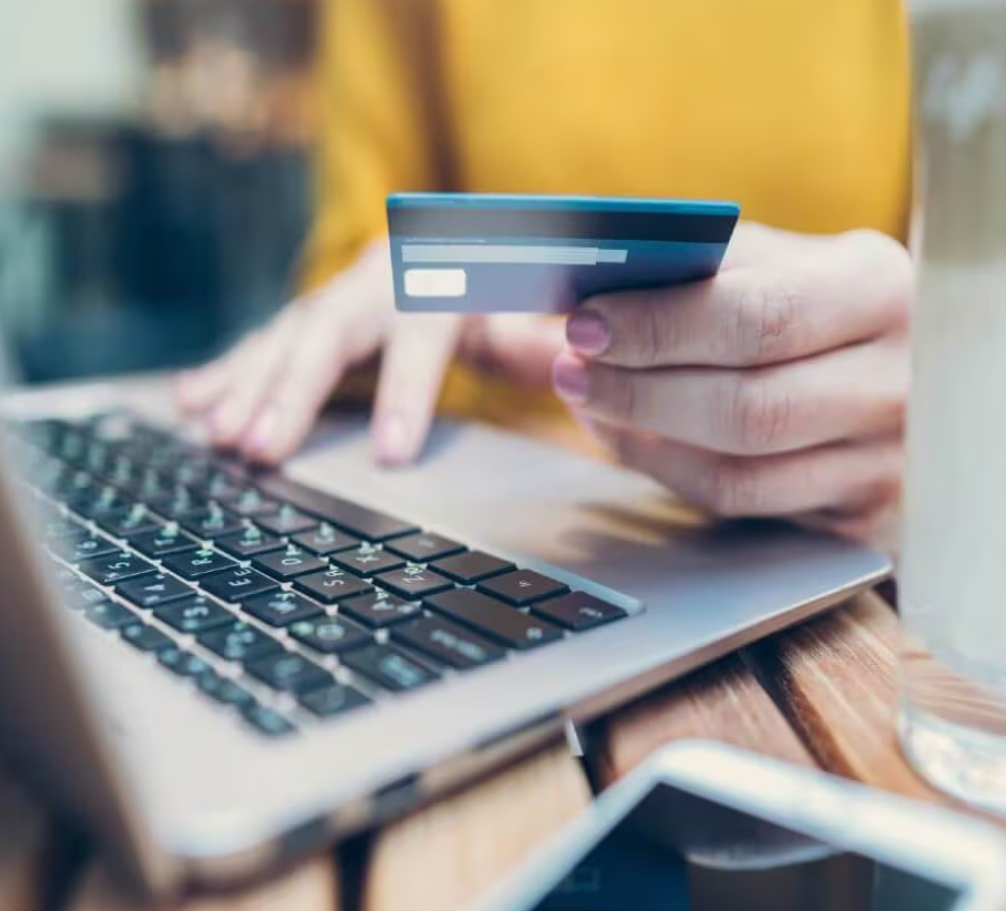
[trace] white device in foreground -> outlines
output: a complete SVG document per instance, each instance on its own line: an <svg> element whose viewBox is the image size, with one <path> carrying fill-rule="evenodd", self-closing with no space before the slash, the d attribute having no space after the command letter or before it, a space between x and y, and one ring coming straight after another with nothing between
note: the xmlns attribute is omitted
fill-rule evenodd
<svg viewBox="0 0 1006 911"><path fill-rule="evenodd" d="M692 741L669 747L601 796L594 806L471 911L700 911L730 908L782 911L999 911L1006 906L1006 839L996 828L960 814L885 794L854 783L717 744Z"/></svg>

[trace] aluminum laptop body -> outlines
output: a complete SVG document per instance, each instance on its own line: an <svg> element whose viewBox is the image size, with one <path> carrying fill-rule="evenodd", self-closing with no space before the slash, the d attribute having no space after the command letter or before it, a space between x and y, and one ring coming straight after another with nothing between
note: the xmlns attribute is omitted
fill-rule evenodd
<svg viewBox="0 0 1006 911"><path fill-rule="evenodd" d="M886 557L840 541L765 522L710 529L687 518L655 483L618 468L479 425L441 424L419 466L389 473L373 466L362 418L324 422L303 452L284 469L289 476L560 578L632 606L625 620L392 697L277 741L263 738L113 634L94 627L57 604L24 509L14 509L18 490L4 455L0 520L3 567L0 577L0 740L3 756L99 835L122 870L144 889L163 892L193 881L221 885L242 880L443 793L560 733L568 720L585 720L750 641L812 616L885 578L892 568ZM158 378L9 392L4 411L12 417L79 416L125 408L165 425L174 420L166 385Z"/></svg>

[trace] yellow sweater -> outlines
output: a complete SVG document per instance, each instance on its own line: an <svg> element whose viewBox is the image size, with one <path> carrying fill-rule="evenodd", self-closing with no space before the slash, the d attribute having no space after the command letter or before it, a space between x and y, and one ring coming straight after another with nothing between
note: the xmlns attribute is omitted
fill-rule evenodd
<svg viewBox="0 0 1006 911"><path fill-rule="evenodd" d="M742 203L745 218L804 232L832 232L868 226L901 238L907 231L910 176L910 87L907 25L900 0L328 0L321 38L324 133L320 151L319 213L304 261L305 281L312 286L332 277L385 228L384 198L391 191L429 189L726 198ZM453 398L475 395L472 384L455 377Z"/></svg>

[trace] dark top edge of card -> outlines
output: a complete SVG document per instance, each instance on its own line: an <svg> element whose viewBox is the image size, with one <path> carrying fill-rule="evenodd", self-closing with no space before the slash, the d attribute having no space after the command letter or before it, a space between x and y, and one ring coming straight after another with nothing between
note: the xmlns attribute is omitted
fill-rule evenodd
<svg viewBox="0 0 1006 911"><path fill-rule="evenodd" d="M677 213L686 214L740 215L739 203L723 200L647 197L628 197L499 193L415 192L399 192L388 195L387 200L388 207L487 209L505 208L540 211L545 210L558 211L583 210L609 212L613 211Z"/></svg>
<svg viewBox="0 0 1006 911"><path fill-rule="evenodd" d="M737 214L688 214L672 212L647 212L538 209L480 208L388 207L390 233L398 236L440 238L526 237L728 244L738 220Z"/></svg>

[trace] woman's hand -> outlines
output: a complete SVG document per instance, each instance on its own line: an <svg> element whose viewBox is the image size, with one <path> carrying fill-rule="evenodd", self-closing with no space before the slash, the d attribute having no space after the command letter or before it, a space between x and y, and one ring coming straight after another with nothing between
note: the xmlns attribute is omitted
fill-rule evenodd
<svg viewBox="0 0 1006 911"><path fill-rule="evenodd" d="M693 503L725 517L781 516L887 546L894 541L902 469L904 412L910 377L907 327L913 294L913 270L907 251L892 239L866 230L829 238L802 237L752 225L740 226L724 271L712 281L681 289L627 293L587 301L567 324L569 351L560 356L555 367L556 390L630 466L651 475Z"/></svg>
<svg viewBox="0 0 1006 911"><path fill-rule="evenodd" d="M419 455L429 432L446 369L456 354L521 386L548 388L554 359L565 343L562 324L534 317L463 317L451 315L400 315L394 308L389 252L386 241L373 245L350 270L316 293L293 302L266 325L215 362L181 377L177 386L178 402L189 417L203 422L213 444L239 450L246 458L273 464L292 454L307 436L320 410L348 370L383 351L373 426L375 456L389 465L408 463Z"/></svg>

